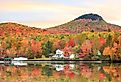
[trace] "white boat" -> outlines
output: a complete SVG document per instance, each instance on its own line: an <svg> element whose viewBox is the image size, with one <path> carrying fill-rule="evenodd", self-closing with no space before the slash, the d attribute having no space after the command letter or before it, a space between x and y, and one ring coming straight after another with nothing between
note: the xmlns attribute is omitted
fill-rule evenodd
<svg viewBox="0 0 121 82"><path fill-rule="evenodd" d="M28 60L28 58L22 57L17 57L19 58L14 58L13 61L21 61Z"/></svg>
<svg viewBox="0 0 121 82"><path fill-rule="evenodd" d="M28 60L28 58L22 57L17 57L19 58L15 58L11 61L11 65L12 64L16 66L26 66L27 64L28 63L22 61Z"/></svg>

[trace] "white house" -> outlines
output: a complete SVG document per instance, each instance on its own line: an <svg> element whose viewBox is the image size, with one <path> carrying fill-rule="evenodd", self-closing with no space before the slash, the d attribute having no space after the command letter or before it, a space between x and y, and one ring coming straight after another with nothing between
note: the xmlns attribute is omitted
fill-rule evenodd
<svg viewBox="0 0 121 82"><path fill-rule="evenodd" d="M63 52L64 54L64 52L58 49L57 51L56 49L56 54L51 57L55 59L64 58Z"/></svg>
<svg viewBox="0 0 121 82"><path fill-rule="evenodd" d="M64 52L58 49L56 50L56 54L63 54Z"/></svg>
<svg viewBox="0 0 121 82"><path fill-rule="evenodd" d="M57 71L63 71L65 66L67 65L55 64L53 66L56 70ZM71 69L72 71L75 67L75 65L73 64L69 64L70 71Z"/></svg>

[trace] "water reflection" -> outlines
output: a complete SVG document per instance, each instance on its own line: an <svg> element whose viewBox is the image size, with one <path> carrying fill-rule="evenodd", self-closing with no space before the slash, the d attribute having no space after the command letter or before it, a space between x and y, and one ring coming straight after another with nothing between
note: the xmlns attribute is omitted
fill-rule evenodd
<svg viewBox="0 0 121 82"><path fill-rule="evenodd" d="M99 64L93 63L82 63L78 62L74 63L61 63L41 62L41 63L36 62L34 63L29 63L22 65L15 65L14 67L14 64L1 64L0 67L0 82L111 82L120 82L121 80L121 65L117 63L116 64L104 63Z"/></svg>

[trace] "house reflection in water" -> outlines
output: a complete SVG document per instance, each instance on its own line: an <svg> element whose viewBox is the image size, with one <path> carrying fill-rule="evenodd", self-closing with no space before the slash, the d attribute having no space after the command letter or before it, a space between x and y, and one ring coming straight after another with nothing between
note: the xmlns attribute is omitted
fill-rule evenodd
<svg viewBox="0 0 121 82"><path fill-rule="evenodd" d="M67 67L71 70L73 70L75 68L75 64L55 64L51 65L57 70L55 71L65 71L63 70Z"/></svg>

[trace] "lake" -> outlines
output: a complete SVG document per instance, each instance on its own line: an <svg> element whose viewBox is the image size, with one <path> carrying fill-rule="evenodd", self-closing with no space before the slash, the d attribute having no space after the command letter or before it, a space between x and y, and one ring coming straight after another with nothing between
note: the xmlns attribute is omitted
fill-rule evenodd
<svg viewBox="0 0 121 82"><path fill-rule="evenodd" d="M107 63L91 62L93 63L85 62L72 62L74 61L66 62L42 62L36 61L38 62L32 62L28 63L22 62L11 64L0 64L0 82L120 82L121 80L121 64L117 63Z"/></svg>

